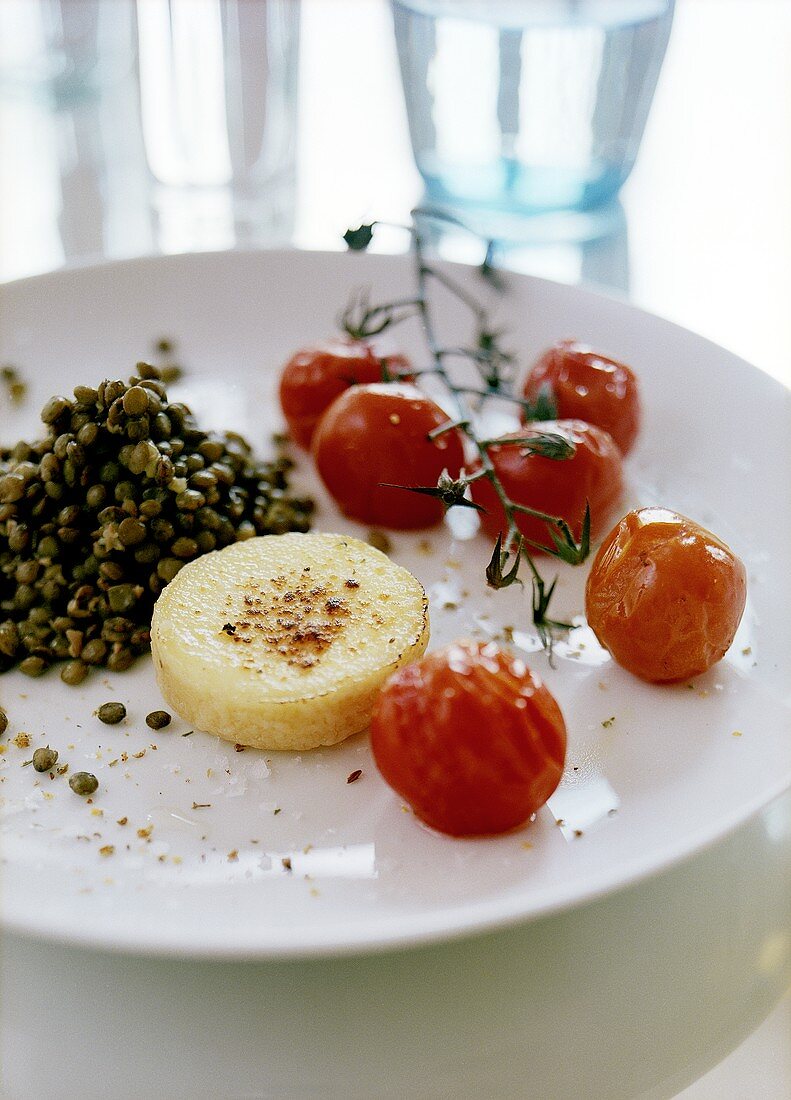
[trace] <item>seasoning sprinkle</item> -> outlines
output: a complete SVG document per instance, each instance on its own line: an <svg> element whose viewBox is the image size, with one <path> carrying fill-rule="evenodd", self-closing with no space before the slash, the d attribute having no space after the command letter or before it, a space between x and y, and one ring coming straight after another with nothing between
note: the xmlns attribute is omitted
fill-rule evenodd
<svg viewBox="0 0 791 1100"><path fill-rule="evenodd" d="M362 776L362 769L356 769L349 774L346 781L348 785L355 782Z"/></svg>

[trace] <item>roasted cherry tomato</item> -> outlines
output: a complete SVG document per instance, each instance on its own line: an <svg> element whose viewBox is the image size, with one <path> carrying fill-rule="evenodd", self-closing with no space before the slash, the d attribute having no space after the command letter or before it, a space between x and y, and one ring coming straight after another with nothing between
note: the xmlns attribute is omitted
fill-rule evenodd
<svg viewBox="0 0 791 1100"><path fill-rule="evenodd" d="M376 764L387 783L412 806L417 816L432 828L456 836L499 834L524 824L548 800L560 781L567 746L564 718L553 696L523 662L491 642L459 641L397 671L384 685L375 707L371 727L371 744Z"/></svg>
<svg viewBox="0 0 791 1100"><path fill-rule="evenodd" d="M594 560L586 587L586 615L593 632L620 665L645 680L656 683L682 681L704 672L724 656L732 642L746 603L746 577L744 565L718 537L693 521L664 508L645 508L628 513L604 540Z"/></svg>
<svg viewBox="0 0 791 1100"><path fill-rule="evenodd" d="M506 493L512 501L565 520L576 538L580 538L586 502L590 505L592 539L606 530L612 519L613 511L623 494L622 455L609 434L601 429L577 420L534 422L520 433L521 437L545 433L559 436L575 446L575 453L570 458L554 459L531 453L522 442L509 442L509 435L491 446L489 452L492 463ZM473 482L471 488L473 500L487 510L480 517L484 530L493 538L506 527L503 509L489 479L483 478ZM517 514L517 525L528 542L552 549L550 529L545 521L525 514Z"/></svg>
<svg viewBox="0 0 791 1100"><path fill-rule="evenodd" d="M438 523L443 515L443 506L435 497L409 492L396 486L433 487L445 468L454 477L458 475L464 459L462 439L455 428L431 441L427 433L449 421L447 414L433 401L413 385L398 383L380 383L352 387L335 400L322 417L314 436L312 449L318 472L328 490L345 514L364 523L400 529L420 528Z"/></svg>
<svg viewBox="0 0 791 1100"><path fill-rule="evenodd" d="M334 337L322 343L296 352L283 368L279 389L281 407L292 437L298 445L308 448L319 419L331 402L351 385L380 381L384 378L382 366L383 360L390 374L400 376L408 372L409 364L405 357L400 355L379 356L367 342Z"/></svg>
<svg viewBox="0 0 791 1100"><path fill-rule="evenodd" d="M554 401L558 417L580 419L604 429L610 433L624 455L635 443L640 421L640 403L636 377L628 366L599 353L587 345L573 340L565 340L556 344L544 353L530 370L523 387L524 396L535 402L543 389L548 390Z"/></svg>

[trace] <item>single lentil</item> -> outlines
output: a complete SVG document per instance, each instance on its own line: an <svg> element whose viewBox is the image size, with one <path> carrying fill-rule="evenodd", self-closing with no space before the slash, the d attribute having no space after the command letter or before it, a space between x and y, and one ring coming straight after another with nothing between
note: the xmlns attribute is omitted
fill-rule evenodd
<svg viewBox="0 0 791 1100"><path fill-rule="evenodd" d="M99 785L96 776L83 770L72 774L69 779L69 785L73 792L82 796L87 796L92 794L97 790Z"/></svg>
<svg viewBox="0 0 791 1100"><path fill-rule="evenodd" d="M58 752L48 746L34 750L32 758L33 767L36 771L42 773L48 771L53 768L58 759Z"/></svg>
<svg viewBox="0 0 791 1100"><path fill-rule="evenodd" d="M166 711L160 710L150 712L145 719L147 725L152 729L157 730L164 728L170 724L171 720L171 715Z"/></svg>
<svg viewBox="0 0 791 1100"><path fill-rule="evenodd" d="M125 718L127 713L125 705L119 702L112 701L103 704L97 709L96 716L105 724L113 725L119 723Z"/></svg>

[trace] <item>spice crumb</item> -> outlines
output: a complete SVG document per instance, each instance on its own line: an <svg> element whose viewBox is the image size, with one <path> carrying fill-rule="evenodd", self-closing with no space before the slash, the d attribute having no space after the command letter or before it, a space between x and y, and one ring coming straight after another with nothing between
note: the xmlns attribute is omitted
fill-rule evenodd
<svg viewBox="0 0 791 1100"><path fill-rule="evenodd" d="M362 769L356 769L348 775L346 782L349 784L356 782L362 775Z"/></svg>
<svg viewBox="0 0 791 1100"><path fill-rule="evenodd" d="M117 820L117 824L121 826L125 826L128 822L128 818L129 817L125 816Z"/></svg>
<svg viewBox="0 0 791 1100"><path fill-rule="evenodd" d="M30 746L31 742L31 738L29 734L25 732L18 732L11 742L19 748L26 748Z"/></svg>
<svg viewBox="0 0 791 1100"><path fill-rule="evenodd" d="M114 854L116 848L112 845L103 845L99 850L99 854L104 857L108 857Z"/></svg>
<svg viewBox="0 0 791 1100"><path fill-rule="evenodd" d="M292 862L290 857L283 857L281 860L281 864L286 871L292 871Z"/></svg>
<svg viewBox="0 0 791 1100"><path fill-rule="evenodd" d="M737 737L741 737L742 735L742 731L738 730L734 730L736 731L733 731L732 736Z"/></svg>
<svg viewBox="0 0 791 1100"><path fill-rule="evenodd" d="M602 721L601 724L604 728L610 728L615 721L615 717L614 715Z"/></svg>
<svg viewBox="0 0 791 1100"><path fill-rule="evenodd" d="M234 862L238 860L238 849L233 849L228 853L227 858L229 862Z"/></svg>
<svg viewBox="0 0 791 1100"><path fill-rule="evenodd" d="M153 827L151 824L150 826L138 828L137 832L137 836L142 839L148 839L153 831Z"/></svg>

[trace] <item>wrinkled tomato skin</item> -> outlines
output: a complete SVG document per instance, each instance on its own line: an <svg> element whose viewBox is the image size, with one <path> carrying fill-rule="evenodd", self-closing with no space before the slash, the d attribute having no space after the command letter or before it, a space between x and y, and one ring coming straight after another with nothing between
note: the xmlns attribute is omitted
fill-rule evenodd
<svg viewBox="0 0 791 1100"><path fill-rule="evenodd" d="M380 358L368 343L344 338L332 338L314 346L297 351L285 365L281 374L279 390L280 404L292 439L301 447L308 449L319 419L335 398L352 385L381 381L383 376ZM388 357L389 361L399 359L399 367L407 365L403 357Z"/></svg>
<svg viewBox="0 0 791 1100"><path fill-rule="evenodd" d="M493 643L462 641L432 653L395 673L382 689L375 708L371 728L371 743L376 765L386 781L426 825L456 837L502 834L525 824L553 793L562 775L566 749L566 730L563 716L553 696L525 664Z"/></svg>
<svg viewBox="0 0 791 1100"><path fill-rule="evenodd" d="M523 445L508 442L508 436L489 448L489 456L506 493L512 501L567 520L576 540L580 538L586 502L591 506L591 536L594 540L609 527L615 510L624 492L623 466L621 453L607 432L575 419L529 424L521 434L554 433L573 443L576 449L572 457L560 460L527 453ZM490 482L483 478L472 483L471 489L473 500L487 510L480 515L483 529L492 539L505 530L505 518L502 506ZM541 546L553 546L546 522L531 516L517 515L517 526L526 539Z"/></svg>
<svg viewBox="0 0 791 1100"><path fill-rule="evenodd" d="M586 617L598 639L620 665L642 679L654 683L671 683L687 680L706 671L721 659L731 645L743 613L746 597L746 572L743 564L719 538L691 520L664 508L645 508L626 514L604 540L593 562L586 585Z"/></svg>
<svg viewBox="0 0 791 1100"><path fill-rule="evenodd" d="M528 374L523 387L523 396L535 402L543 388L550 391L555 403L557 416L564 419L581 419L608 431L624 456L632 449L638 435L641 418L641 406L636 375L627 365L601 354L586 344L566 339L548 349L535 363Z"/></svg>
<svg viewBox="0 0 791 1100"><path fill-rule="evenodd" d="M457 477L464 460L463 443L456 428L431 441L427 434L449 420L447 414L433 401L414 386L400 383L380 383L352 387L339 396L324 414L314 435L312 451L318 473L329 492L345 515L367 524L405 530L428 527L440 522L444 514L443 506L435 497L409 492L397 486L433 487L444 469Z"/></svg>

